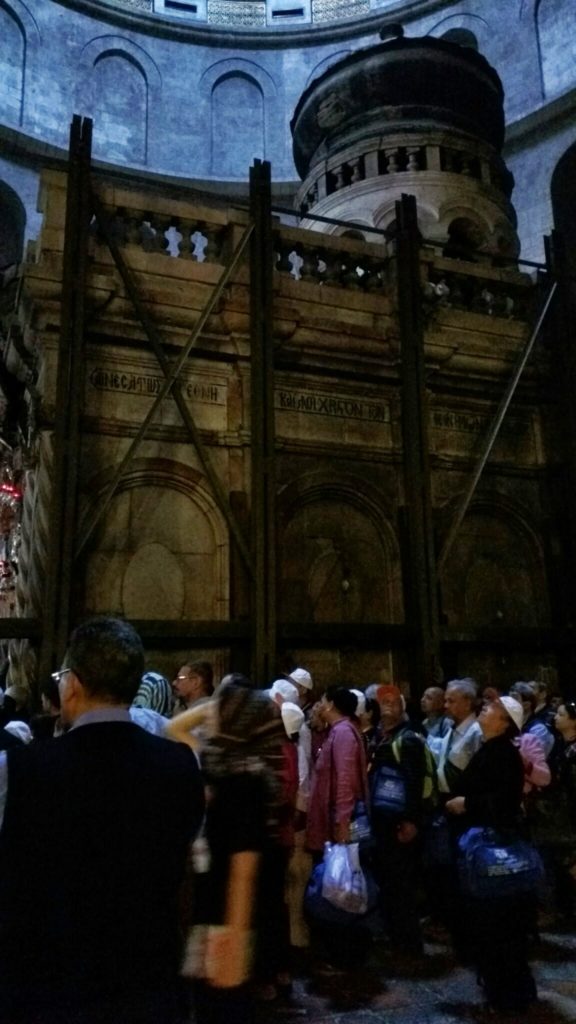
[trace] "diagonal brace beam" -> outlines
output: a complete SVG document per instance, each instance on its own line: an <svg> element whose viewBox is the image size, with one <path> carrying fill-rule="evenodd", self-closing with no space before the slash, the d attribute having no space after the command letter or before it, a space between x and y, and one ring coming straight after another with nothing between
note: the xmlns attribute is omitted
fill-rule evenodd
<svg viewBox="0 0 576 1024"><path fill-rule="evenodd" d="M97 194L92 190L92 203L97 222L109 248L124 285L165 377L165 381L120 463L107 489L94 510L88 516L77 544L76 557L80 554L109 505L127 466L131 461L163 399L171 391L181 416L194 444L202 467L210 483L219 506L225 518L250 575L255 576L250 552L240 528L229 505L228 497L214 469L193 417L183 397L178 377L191 351L240 261L253 231L253 224L248 226L234 251L230 262L223 272L209 300L176 362L172 366L165 354L160 334L142 302L132 274L125 262L113 234L107 214Z"/></svg>
<svg viewBox="0 0 576 1024"><path fill-rule="evenodd" d="M559 283L554 281L547 295L535 325L523 349L520 353L507 389L501 401L492 423L485 438L482 450L467 488L458 508L450 528L438 560L438 572L441 571L452 549L456 536L468 509L476 487L490 455L501 425L512 400L516 388L542 326Z"/></svg>

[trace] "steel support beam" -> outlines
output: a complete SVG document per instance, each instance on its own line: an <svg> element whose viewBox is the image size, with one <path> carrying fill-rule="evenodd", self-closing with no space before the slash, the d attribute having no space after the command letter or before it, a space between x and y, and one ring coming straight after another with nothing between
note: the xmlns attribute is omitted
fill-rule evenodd
<svg viewBox="0 0 576 1024"><path fill-rule="evenodd" d="M64 653L69 633L73 585L74 545L77 509L78 472L80 445L79 419L83 396L85 289L90 215L90 173L92 120L75 115L71 124L69 153L63 264L61 319L56 390L56 414L53 442L54 453L48 548L44 601L43 634L40 656L40 679L45 678Z"/></svg>
<svg viewBox="0 0 576 1024"><path fill-rule="evenodd" d="M436 566L433 531L429 457L428 420L428 405L425 381L425 363L420 260L420 241L415 197L404 194L396 205L397 243L397 287L401 350L402 435L406 517L406 537L404 567L406 619L412 630L413 642L411 653L411 685L414 696L422 691L435 676L438 664L439 644L439 627Z"/></svg>
<svg viewBox="0 0 576 1024"><path fill-rule="evenodd" d="M463 521L483 471L489 458L503 421L511 403L519 381L539 334L549 309L557 288L557 281L554 281L549 289L535 325L517 359L512 376L484 440L481 452L465 492L451 524L438 561L438 573L439 575L451 551L459 529Z"/></svg>
<svg viewBox="0 0 576 1024"><path fill-rule="evenodd" d="M251 325L251 486L252 543L255 571L253 598L253 677L258 685L266 685L274 676L276 652L276 488L272 303L273 244L272 232L270 163L256 160L250 171L250 210L254 228L251 247L250 295Z"/></svg>

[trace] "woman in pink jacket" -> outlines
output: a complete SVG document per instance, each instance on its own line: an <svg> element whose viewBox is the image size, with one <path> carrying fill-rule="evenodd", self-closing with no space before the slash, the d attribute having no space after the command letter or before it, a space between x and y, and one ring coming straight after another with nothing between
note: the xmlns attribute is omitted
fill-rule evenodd
<svg viewBox="0 0 576 1024"><path fill-rule="evenodd" d="M350 840L350 823L357 800L367 801L367 774L365 749L361 733L354 717L357 704L357 697L345 687L332 686L328 688L320 703L321 715L329 727L314 767L309 802L307 830L307 844L316 863L321 860L325 842L344 843ZM353 970L361 967L368 953L370 936L362 920L353 924L322 924L310 921L311 928L326 949L328 960L321 970L330 974Z"/></svg>
<svg viewBox="0 0 576 1024"><path fill-rule="evenodd" d="M307 829L307 846L316 856L316 860L320 860L326 841L341 843L347 842L350 837L350 823L356 802L367 800L367 771L365 751L361 733L354 717L357 704L357 697L345 687L330 686L320 701L320 713L329 727L315 763L310 792Z"/></svg>

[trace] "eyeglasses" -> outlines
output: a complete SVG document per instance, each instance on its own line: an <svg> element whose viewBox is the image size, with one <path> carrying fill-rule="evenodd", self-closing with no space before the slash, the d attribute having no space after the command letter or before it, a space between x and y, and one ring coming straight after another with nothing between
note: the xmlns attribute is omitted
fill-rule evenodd
<svg viewBox="0 0 576 1024"><path fill-rule="evenodd" d="M175 677L177 681L183 680L187 680L191 678L189 674L182 674Z"/></svg>
<svg viewBox="0 0 576 1024"><path fill-rule="evenodd" d="M62 676L72 670L68 669L69 668L64 668L51 673L51 678L54 682L58 684Z"/></svg>

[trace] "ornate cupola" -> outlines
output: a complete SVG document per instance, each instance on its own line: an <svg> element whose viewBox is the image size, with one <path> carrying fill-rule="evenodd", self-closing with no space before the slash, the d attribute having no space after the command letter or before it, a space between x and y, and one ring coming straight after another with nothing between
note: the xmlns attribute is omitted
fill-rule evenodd
<svg viewBox="0 0 576 1024"><path fill-rule="evenodd" d="M518 254L515 214L510 199L514 181L501 156L504 133L503 90L499 76L483 56L471 48L433 37L405 38L400 26L394 26L379 45L357 51L334 64L306 88L298 103L291 123L295 164L303 181L297 197L298 208L309 215L306 224L332 233L341 230L314 220L313 214L349 221L356 226L393 227L395 202L403 192L417 196L420 229L426 238L439 242L459 256L472 249L510 257Z"/></svg>

